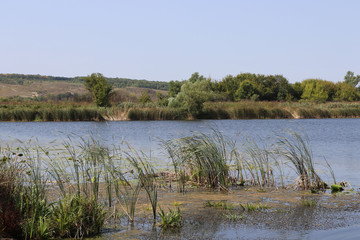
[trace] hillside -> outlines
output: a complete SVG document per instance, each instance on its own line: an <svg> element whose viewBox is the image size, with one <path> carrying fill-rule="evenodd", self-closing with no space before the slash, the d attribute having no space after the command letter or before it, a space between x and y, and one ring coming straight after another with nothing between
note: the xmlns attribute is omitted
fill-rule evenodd
<svg viewBox="0 0 360 240"><path fill-rule="evenodd" d="M82 84L83 82L82 77L76 77L70 78L64 77L50 76L34 75L12 74L0 74L0 84L6 84L27 86L33 83L42 82L52 82L50 83L58 82L76 84ZM107 81L115 88L135 87L162 90L168 90L169 86L169 82L158 81L138 80L134 79L122 78L107 78Z"/></svg>

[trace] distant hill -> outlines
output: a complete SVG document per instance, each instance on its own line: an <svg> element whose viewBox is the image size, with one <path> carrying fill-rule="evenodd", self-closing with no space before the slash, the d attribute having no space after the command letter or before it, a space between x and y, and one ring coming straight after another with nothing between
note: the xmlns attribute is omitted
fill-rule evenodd
<svg viewBox="0 0 360 240"><path fill-rule="evenodd" d="M16 85L28 85L29 83L49 81L55 82L78 83L83 83L82 77L74 77L70 78L66 77L48 76L38 75L11 74L0 74L0 83ZM114 88L120 88L133 87L146 88L160 90L169 90L169 82L158 81L138 80L134 79L122 78L107 78L108 82L113 85Z"/></svg>

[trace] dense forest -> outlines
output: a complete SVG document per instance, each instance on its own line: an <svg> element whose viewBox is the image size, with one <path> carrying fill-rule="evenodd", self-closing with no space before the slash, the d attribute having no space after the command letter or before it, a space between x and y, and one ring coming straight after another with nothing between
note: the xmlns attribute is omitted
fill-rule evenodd
<svg viewBox="0 0 360 240"><path fill-rule="evenodd" d="M27 83L25 82L36 81L62 81L72 83L84 83L84 77L74 77L70 78L64 77L46 76L40 75L34 75L12 74L0 74L0 83L13 84L22 85ZM134 79L122 78L106 78L107 82L108 82L115 88L136 87L153 89L162 90L168 90L169 86L169 82L158 81L138 80Z"/></svg>

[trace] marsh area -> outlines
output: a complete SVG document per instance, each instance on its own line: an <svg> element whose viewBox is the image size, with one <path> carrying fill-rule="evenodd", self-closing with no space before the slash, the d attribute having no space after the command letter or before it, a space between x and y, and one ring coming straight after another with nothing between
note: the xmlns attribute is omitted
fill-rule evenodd
<svg viewBox="0 0 360 240"><path fill-rule="evenodd" d="M229 191L225 192L217 190L205 189L196 185L187 184L183 193L177 192L175 181L170 188L169 181L160 182L158 190L158 205L166 211L170 209L181 209L182 225L181 229L164 231L153 222L151 206L148 202L144 191L140 192L133 224L120 211L115 219L108 218L101 235L97 239L211 239L314 239L318 238L335 239L353 239L360 235L359 229L360 221L360 202L359 193L360 179L359 173L360 139L359 119L305 119L301 120L229 120L207 121L156 121L134 122L5 122L0 124L0 137L2 145L17 146L28 142L55 148L71 137L75 141L81 137L92 136L99 142L107 146L123 146L124 140L136 149L147 154L157 172L171 171L171 161L167 158L164 150L160 146L160 139L167 140L188 136L195 132L210 133L211 128L215 128L224 135L235 141L241 147L245 140L250 138L260 146L269 146L275 143L274 136L285 131L294 131L308 134L316 169L323 180L331 184L332 180L324 162L324 157L331 166L338 181L345 181L349 183L344 193L332 194L328 190L314 194L308 191L296 190L289 186L295 180L293 171L290 167L283 176L288 187L284 189L278 184L272 187L244 186L229 186ZM259 205L259 209L253 210L246 208L247 204Z"/></svg>

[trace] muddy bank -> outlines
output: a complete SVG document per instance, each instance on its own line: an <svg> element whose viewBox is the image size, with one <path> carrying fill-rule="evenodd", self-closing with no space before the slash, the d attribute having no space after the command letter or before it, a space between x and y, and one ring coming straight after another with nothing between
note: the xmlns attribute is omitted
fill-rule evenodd
<svg viewBox="0 0 360 240"><path fill-rule="evenodd" d="M173 231L162 231L158 226L153 224L150 207L146 202L145 196L140 197L134 224L128 223L125 217L119 220L114 226L112 222L99 239L219 239L297 239L319 237L343 231L351 235L345 228L353 229L353 235L359 234L354 226L360 225L360 200L357 193L345 194L333 194L327 193L313 194L304 191L300 191L268 189L260 192L257 188L232 189L229 193L191 189L185 194L178 193L167 190L159 191L159 205L165 210L180 207L183 219L183 228ZM248 210L241 208L247 203L261 204L267 208L260 210ZM226 207L207 207L206 202L224 202ZM228 216L236 216L235 221ZM306 205L310 202L311 206Z"/></svg>

